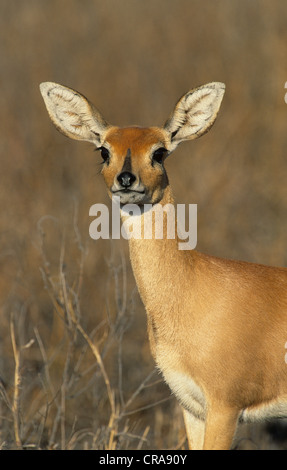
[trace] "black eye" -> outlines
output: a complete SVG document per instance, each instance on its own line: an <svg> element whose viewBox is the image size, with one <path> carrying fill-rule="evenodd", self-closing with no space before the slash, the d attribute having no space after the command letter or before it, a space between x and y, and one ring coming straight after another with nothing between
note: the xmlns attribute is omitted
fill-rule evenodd
<svg viewBox="0 0 287 470"><path fill-rule="evenodd" d="M156 150L155 151L152 156L152 163L153 165L155 161L156 162L159 164L162 164L165 157L167 153L167 149L163 147Z"/></svg>
<svg viewBox="0 0 287 470"><path fill-rule="evenodd" d="M96 150L99 150L101 153L101 155L104 163L109 163L110 155L109 151L105 147L101 147Z"/></svg>

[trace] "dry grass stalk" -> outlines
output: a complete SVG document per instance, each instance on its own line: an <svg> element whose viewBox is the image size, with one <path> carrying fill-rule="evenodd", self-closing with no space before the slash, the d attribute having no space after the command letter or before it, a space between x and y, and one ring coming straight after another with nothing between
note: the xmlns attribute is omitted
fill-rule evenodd
<svg viewBox="0 0 287 470"><path fill-rule="evenodd" d="M14 430L16 446L21 449L22 448L22 444L20 436L20 389L21 385L20 358L20 352L18 348L16 343L15 334L14 323L11 318L10 325L11 338L13 350L15 363L14 376L14 392L12 406Z"/></svg>

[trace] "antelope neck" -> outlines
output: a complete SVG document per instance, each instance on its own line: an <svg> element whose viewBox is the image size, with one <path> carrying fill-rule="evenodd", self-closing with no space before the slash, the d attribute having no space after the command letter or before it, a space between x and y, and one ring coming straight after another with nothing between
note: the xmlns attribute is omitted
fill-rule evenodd
<svg viewBox="0 0 287 470"><path fill-rule="evenodd" d="M178 242L177 231L175 228L175 238L169 239L164 235L162 239L156 239L154 236L150 239L139 239L131 238L129 242L130 258L134 274L141 297L146 307L147 313L154 317L156 311L159 317L167 314L168 308L162 298L170 298L173 288L175 291L174 299L178 298L178 293L180 288L178 275L185 264L184 257L184 252L178 249ZM159 204L163 205L168 204L173 204L173 199L169 185L165 191L164 197ZM165 228L167 216L164 210L163 227L163 234L167 234ZM177 319L174 311L172 320ZM144 214L139 217L142 219ZM161 286L159 290L157 286Z"/></svg>

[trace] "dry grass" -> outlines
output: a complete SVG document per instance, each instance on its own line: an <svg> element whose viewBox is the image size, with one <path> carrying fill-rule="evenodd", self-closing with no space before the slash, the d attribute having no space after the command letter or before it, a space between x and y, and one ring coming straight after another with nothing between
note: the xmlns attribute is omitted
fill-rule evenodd
<svg viewBox="0 0 287 470"><path fill-rule="evenodd" d="M170 403L170 395L161 390L162 380L154 369L138 375L141 381L130 384L126 367L123 363L124 340L134 314L134 302L127 298L126 271L123 259L121 266L114 265L112 259L109 260L109 268L112 274L109 281L113 286L116 304L115 317L110 305L107 309L107 315L88 334L81 312L81 285L83 281L87 253L79 238L78 228L75 227L75 242L78 246L79 264L80 268L76 277L69 281L65 266L65 242L64 237L60 254L58 275L51 275L50 263L45 250L45 234L41 229L42 275L44 288L48 294L53 311L52 328L53 332L48 341L43 338L38 327L34 326L30 338L27 343L23 331L24 317L26 313L22 310L11 315L10 332L14 364L14 368L8 369L15 374L9 388L3 383L1 389L2 400L1 407L1 448L68 449L140 449L148 446L152 426L155 422L147 424L145 419L137 418L152 408L162 405L174 408ZM171 446L179 436L174 434L176 430L172 429L169 437ZM181 434L181 442L176 443L179 447L184 444L185 436ZM179 429L182 425L180 417L175 427ZM149 396L160 398L149 400ZM159 426L159 418L155 426Z"/></svg>
<svg viewBox="0 0 287 470"><path fill-rule="evenodd" d="M0 107L1 136L0 235L0 447L7 448L174 448L186 445L182 419L178 406L154 369L147 342L145 313L137 293L130 267L125 243L89 239L89 207L96 202L109 203L99 173L98 157L87 144L73 143L57 133L50 123L38 89L40 81L51 80L76 88L90 98L111 122L118 124L160 125L164 122L177 99L190 88L212 80L225 81L227 90L218 120L211 132L200 140L182 145L166 165L177 201L183 203L198 203L198 248L212 254L283 266L287 264L286 238L287 224L286 104L284 100L286 76L287 13L285 0L204 0L106 0L31 0L21 1L0 0L0 60L1 82ZM243 434L257 449L273 446L261 425Z"/></svg>

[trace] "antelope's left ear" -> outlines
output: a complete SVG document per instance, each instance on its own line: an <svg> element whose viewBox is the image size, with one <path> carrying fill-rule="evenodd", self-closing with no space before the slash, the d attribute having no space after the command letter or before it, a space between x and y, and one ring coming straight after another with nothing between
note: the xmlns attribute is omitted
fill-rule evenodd
<svg viewBox="0 0 287 470"><path fill-rule="evenodd" d="M110 126L100 113L88 99L75 90L53 82L45 82L40 84L40 90L50 117L57 129L65 135L73 139L88 141L93 143L99 146L102 138L105 133Z"/></svg>
<svg viewBox="0 0 287 470"><path fill-rule="evenodd" d="M213 82L190 91L183 96L177 103L173 112L164 125L164 129L170 133L171 139L171 152L175 149L180 142L187 140L191 140L201 136L209 130L215 122L223 97L225 90L225 84L218 82Z"/></svg>

